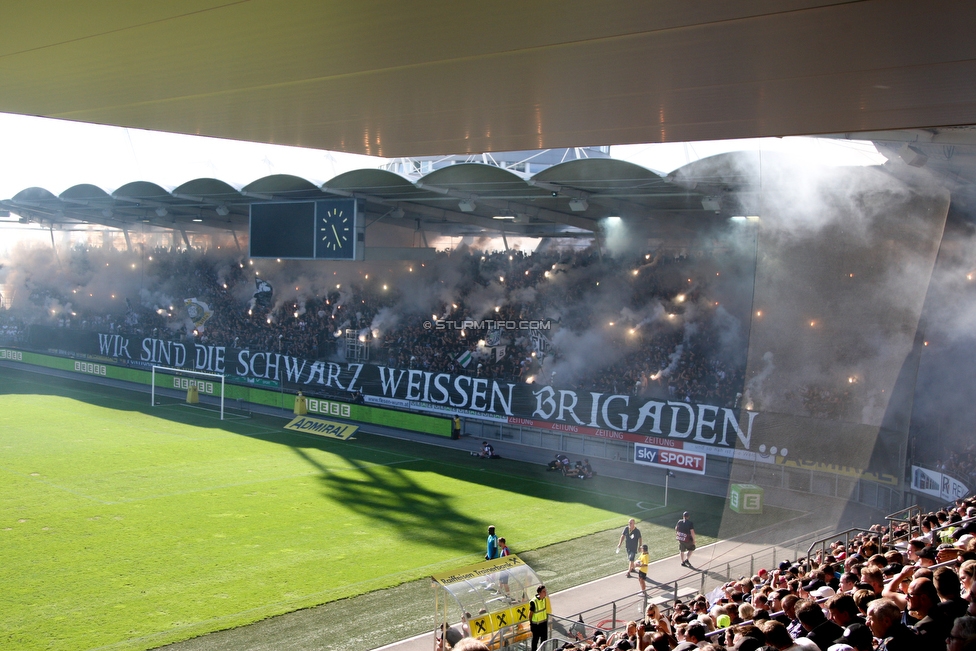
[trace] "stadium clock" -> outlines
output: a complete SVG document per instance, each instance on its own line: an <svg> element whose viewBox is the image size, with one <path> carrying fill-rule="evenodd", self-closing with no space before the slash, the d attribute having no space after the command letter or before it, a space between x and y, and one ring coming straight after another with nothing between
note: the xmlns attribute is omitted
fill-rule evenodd
<svg viewBox="0 0 976 651"><path fill-rule="evenodd" d="M356 208L355 201L340 200L317 202L316 233L316 252L315 257L321 259L330 259L351 260L355 259L356 226Z"/></svg>

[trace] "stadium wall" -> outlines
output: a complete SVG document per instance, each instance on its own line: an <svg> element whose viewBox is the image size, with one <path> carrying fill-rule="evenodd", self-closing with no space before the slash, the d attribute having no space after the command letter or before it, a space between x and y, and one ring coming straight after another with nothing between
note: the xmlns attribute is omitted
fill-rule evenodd
<svg viewBox="0 0 976 651"><path fill-rule="evenodd" d="M310 412L348 419L359 423L374 424L443 437L451 437L451 419L350 403L315 399L309 399ZM150 371L33 352L0 348L0 361L4 360L76 374L80 376L92 376L147 386L151 384L152 375ZM270 407L290 411L294 409L295 395L270 389L227 383L225 387L225 400ZM175 390L180 388L160 386L157 378L157 388Z"/></svg>

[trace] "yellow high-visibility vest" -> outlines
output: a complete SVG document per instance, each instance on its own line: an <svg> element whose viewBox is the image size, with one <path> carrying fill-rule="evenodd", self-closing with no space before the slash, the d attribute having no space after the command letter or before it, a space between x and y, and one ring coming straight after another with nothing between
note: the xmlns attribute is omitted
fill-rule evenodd
<svg viewBox="0 0 976 651"><path fill-rule="evenodd" d="M544 598L535 597L532 601L534 608L531 618L531 623L538 623L546 621L548 617L549 603L548 597Z"/></svg>

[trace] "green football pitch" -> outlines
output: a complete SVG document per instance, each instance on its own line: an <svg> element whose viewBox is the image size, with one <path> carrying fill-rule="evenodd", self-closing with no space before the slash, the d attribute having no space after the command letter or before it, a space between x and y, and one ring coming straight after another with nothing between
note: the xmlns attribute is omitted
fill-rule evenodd
<svg viewBox="0 0 976 651"><path fill-rule="evenodd" d="M509 460L485 461L458 450L361 433L345 443L283 430L285 419L262 416L220 422L218 414L178 404L152 408L146 394L0 368L0 550L0 649L143 649L394 585L482 560L486 526L493 523L517 553L620 527L630 515L646 520L664 514L661 488L602 477L586 482L568 480L539 466ZM696 515L721 520L722 501L695 497ZM673 547L669 526L644 538Z"/></svg>

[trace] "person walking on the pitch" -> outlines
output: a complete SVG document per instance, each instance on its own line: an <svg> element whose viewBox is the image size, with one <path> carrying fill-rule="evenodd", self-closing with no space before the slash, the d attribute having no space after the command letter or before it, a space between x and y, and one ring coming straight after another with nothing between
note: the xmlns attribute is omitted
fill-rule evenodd
<svg viewBox="0 0 976 651"><path fill-rule="evenodd" d="M541 584L537 589L537 596L529 603L530 617L530 628L532 635L531 650L535 651L540 643L545 642L548 638L548 619L550 611L550 603L545 586Z"/></svg>
<svg viewBox="0 0 976 651"><path fill-rule="evenodd" d="M486 543L486 551L485 560L492 560L499 557L498 543L498 539L495 533L495 529L494 525L488 526L488 535Z"/></svg>
<svg viewBox="0 0 976 651"><path fill-rule="evenodd" d="M635 569L635 561L638 551L642 544L641 532L636 526L635 519L631 518L622 533L616 549L619 552L621 546L626 540L626 549L628 557L629 565L626 577L630 578L632 573Z"/></svg>
<svg viewBox="0 0 976 651"><path fill-rule="evenodd" d="M680 519L675 528L676 536L679 546L679 555L681 559L681 565L687 567L692 567L690 561L692 552L696 549L694 525L690 519L690 512L684 511L681 521Z"/></svg>

